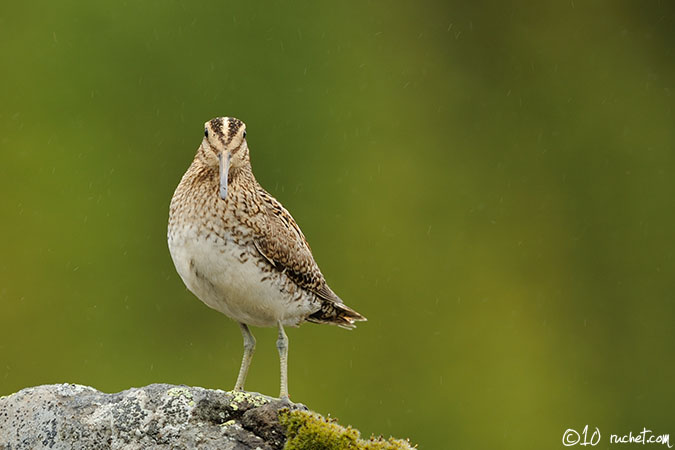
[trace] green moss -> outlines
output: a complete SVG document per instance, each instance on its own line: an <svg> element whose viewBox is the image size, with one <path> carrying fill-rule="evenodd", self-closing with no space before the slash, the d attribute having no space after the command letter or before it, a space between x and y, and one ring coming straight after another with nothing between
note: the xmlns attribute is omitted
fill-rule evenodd
<svg viewBox="0 0 675 450"><path fill-rule="evenodd" d="M390 438L386 440L380 437L372 437L368 440L361 439L359 431L350 427L344 427L338 424L335 419L325 418L316 413L304 411L290 411L286 409L279 412L279 421L287 428L287 441L283 450L409 450L413 448L408 441Z"/></svg>

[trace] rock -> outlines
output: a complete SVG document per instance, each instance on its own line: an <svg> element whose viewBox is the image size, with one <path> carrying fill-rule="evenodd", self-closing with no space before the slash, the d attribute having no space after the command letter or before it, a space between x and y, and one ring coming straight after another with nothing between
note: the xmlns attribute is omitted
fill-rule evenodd
<svg viewBox="0 0 675 450"><path fill-rule="evenodd" d="M12 395L0 398L0 449L11 450L45 448L56 449L193 449L257 449L266 450L281 449L286 441L285 429L278 421L278 412L283 406L279 401L254 393L232 393L195 387L154 384L140 388L134 388L115 394L106 394L89 387L71 384L47 385L24 389Z"/></svg>
<svg viewBox="0 0 675 450"><path fill-rule="evenodd" d="M0 398L0 450L49 449L97 450L102 449L165 449L274 450L339 449L346 448L356 450L407 450L412 448L407 441L377 438L361 439L358 430L341 426L333 419L327 419L297 404L289 408L277 400L256 393L240 392L227 392L194 387L154 384L113 394L105 394L90 387L72 384L60 384L26 388L14 394Z"/></svg>

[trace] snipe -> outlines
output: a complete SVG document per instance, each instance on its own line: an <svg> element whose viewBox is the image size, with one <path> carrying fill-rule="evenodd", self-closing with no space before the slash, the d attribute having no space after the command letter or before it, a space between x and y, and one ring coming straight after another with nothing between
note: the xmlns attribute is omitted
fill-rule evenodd
<svg viewBox="0 0 675 450"><path fill-rule="evenodd" d="M287 375L288 340L283 326L298 326L305 321L338 325L344 328L353 328L356 321L367 320L363 316L347 306L329 287L315 261L305 237L293 218L284 207L258 184L251 169L245 124L236 118L220 117L205 123L204 137L192 163L184 175L171 200L168 233L168 244L176 269L189 290L208 306L223 313L240 324L244 340L244 354L234 390L242 390L255 347L255 340L248 326L278 327L277 347L280 355L281 377L280 399L288 402Z"/></svg>

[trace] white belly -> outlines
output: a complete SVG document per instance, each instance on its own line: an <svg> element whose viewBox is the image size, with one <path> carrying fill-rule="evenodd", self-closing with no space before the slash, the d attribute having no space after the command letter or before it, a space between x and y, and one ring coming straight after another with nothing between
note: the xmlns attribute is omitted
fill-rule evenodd
<svg viewBox="0 0 675 450"><path fill-rule="evenodd" d="M178 273L190 291L208 306L239 322L255 326L276 326L278 322L290 326L296 326L312 313L319 309L319 304L313 300L313 296L296 287L285 275L275 270L265 272L262 268L266 262L261 262L256 250L243 247L235 243L228 237L226 241L212 234L208 240L194 232L185 229L178 235L169 236L169 249Z"/></svg>

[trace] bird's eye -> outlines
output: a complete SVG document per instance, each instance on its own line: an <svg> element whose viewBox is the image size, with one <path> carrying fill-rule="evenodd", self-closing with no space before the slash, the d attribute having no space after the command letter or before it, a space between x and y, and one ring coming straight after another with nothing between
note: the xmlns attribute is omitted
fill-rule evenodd
<svg viewBox="0 0 675 450"><path fill-rule="evenodd" d="M247 134L245 130L243 133L243 138L245 139Z"/></svg>
<svg viewBox="0 0 675 450"><path fill-rule="evenodd" d="M204 135L207 139L208 137L208 129L205 129L204 131Z"/></svg>

